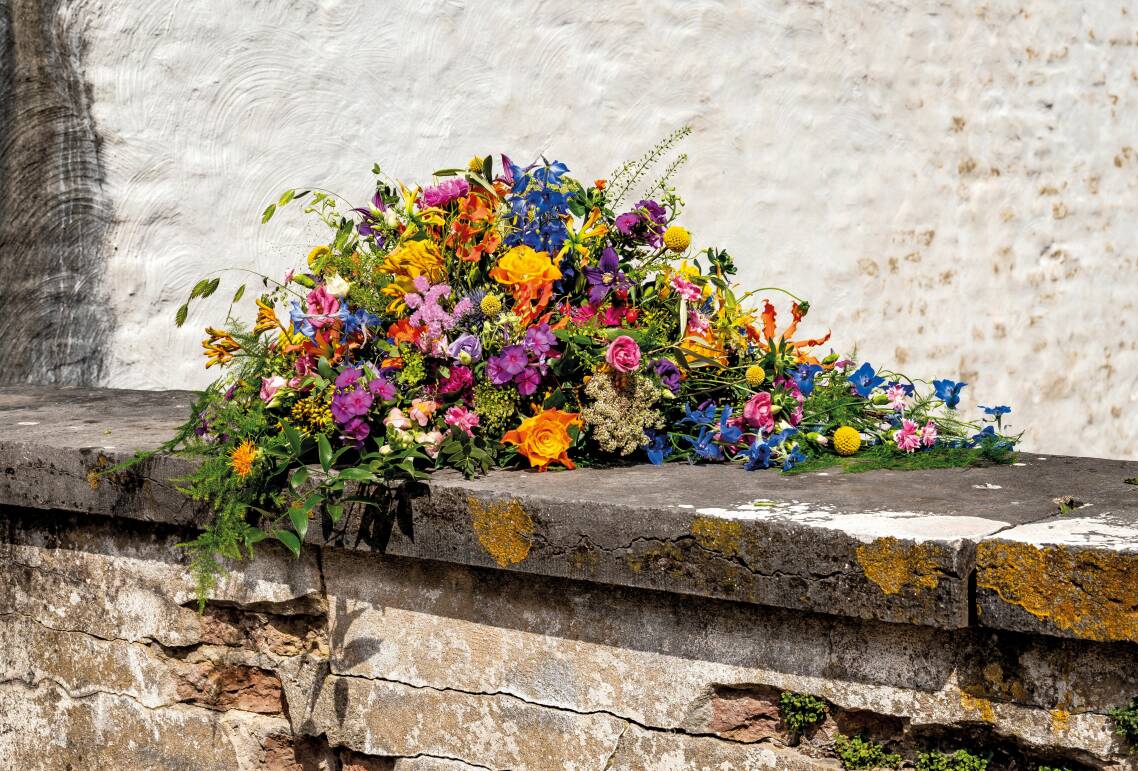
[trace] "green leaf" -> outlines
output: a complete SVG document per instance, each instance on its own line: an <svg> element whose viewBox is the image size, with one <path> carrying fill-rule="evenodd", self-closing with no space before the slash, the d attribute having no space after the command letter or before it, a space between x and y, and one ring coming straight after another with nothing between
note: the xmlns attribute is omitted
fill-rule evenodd
<svg viewBox="0 0 1138 771"><path fill-rule="evenodd" d="M301 489L307 481L309 477L309 469L305 466L301 466L292 472L289 483L291 488L295 491L297 491Z"/></svg>
<svg viewBox="0 0 1138 771"><path fill-rule="evenodd" d="M464 173L465 169L455 168L450 168L446 169L441 169L433 172L433 176L455 176Z"/></svg>
<svg viewBox="0 0 1138 771"><path fill-rule="evenodd" d="M322 356L321 356L318 361L317 369L320 374L327 379L331 380L334 379L335 375L327 358Z"/></svg>
<svg viewBox="0 0 1138 771"><path fill-rule="evenodd" d="M322 468L326 473L330 470L332 462L332 450L328 439L326 435L320 434L317 438L319 460Z"/></svg>
<svg viewBox="0 0 1138 771"><path fill-rule="evenodd" d="M282 207L289 203L295 196L296 192L293 188L285 191L280 197L276 205Z"/></svg>
<svg viewBox="0 0 1138 771"><path fill-rule="evenodd" d="M300 556L300 541L294 533L286 530L276 530L272 535L287 547L293 554L296 558Z"/></svg>
<svg viewBox="0 0 1138 771"><path fill-rule="evenodd" d="M218 289L221 280L219 276L206 282L206 287L201 291L200 295L202 298L206 298L210 296Z"/></svg>
<svg viewBox="0 0 1138 771"><path fill-rule="evenodd" d="M247 547L251 546L266 539L269 535L260 528L251 527L245 531L244 541Z"/></svg>
<svg viewBox="0 0 1138 771"><path fill-rule="evenodd" d="M350 481L373 481L376 475L370 470L358 467L344 469L339 473L338 478Z"/></svg>
<svg viewBox="0 0 1138 771"><path fill-rule="evenodd" d="M187 319L189 307L187 303L180 306L177 310L175 316L175 323L177 327L182 327Z"/></svg>
<svg viewBox="0 0 1138 771"><path fill-rule="evenodd" d="M202 279L195 284L191 291L189 300L202 296L211 283L211 279Z"/></svg>
<svg viewBox="0 0 1138 771"><path fill-rule="evenodd" d="M234 294L232 302L235 303L239 301L242 298L246 288L246 284L242 284Z"/></svg>
<svg viewBox="0 0 1138 771"><path fill-rule="evenodd" d="M342 517L344 512L344 506L339 503L331 504L326 505L325 509L333 523L338 523Z"/></svg>
<svg viewBox="0 0 1138 771"><path fill-rule="evenodd" d="M262 216L261 223L264 224L270 220L274 214L277 208L275 204L270 204L265 210Z"/></svg>
<svg viewBox="0 0 1138 771"><path fill-rule="evenodd" d="M282 420L281 423L282 431L294 455L299 455L302 447L302 438L300 433L288 423Z"/></svg>
<svg viewBox="0 0 1138 771"><path fill-rule="evenodd" d="M296 507L290 507L288 510L289 517L295 531L299 539L303 540L307 532L309 520L308 512Z"/></svg>

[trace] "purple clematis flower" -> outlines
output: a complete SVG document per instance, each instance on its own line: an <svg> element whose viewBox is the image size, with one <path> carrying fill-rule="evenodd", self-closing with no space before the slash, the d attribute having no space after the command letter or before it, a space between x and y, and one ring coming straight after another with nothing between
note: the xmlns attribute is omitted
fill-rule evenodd
<svg viewBox="0 0 1138 771"><path fill-rule="evenodd" d="M667 358L662 358L655 361L652 366L655 373L660 379L661 384L667 388L674 394L678 394L680 390L681 373L677 365L671 360Z"/></svg>
<svg viewBox="0 0 1138 771"><path fill-rule="evenodd" d="M352 211L361 215L362 219L357 225L357 232L365 238L371 236L382 242L382 237L378 229L383 220L383 214L387 208L378 190L372 198L369 207L352 208Z"/></svg>
<svg viewBox="0 0 1138 771"><path fill-rule="evenodd" d="M589 287L589 300L592 305L599 305L613 289L628 290L630 283L627 278L619 268L619 259L615 251L610 247L605 247L598 267L586 267L584 270Z"/></svg>

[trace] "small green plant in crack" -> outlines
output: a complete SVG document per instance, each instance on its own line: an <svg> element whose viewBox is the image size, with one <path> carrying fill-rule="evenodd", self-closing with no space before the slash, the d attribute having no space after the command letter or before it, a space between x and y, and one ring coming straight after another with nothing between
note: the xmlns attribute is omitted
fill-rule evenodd
<svg viewBox="0 0 1138 771"><path fill-rule="evenodd" d="M1123 737L1131 747L1132 753L1138 746L1138 697L1133 697L1127 706L1113 709L1108 713L1114 724L1115 732Z"/></svg>
<svg viewBox="0 0 1138 771"><path fill-rule="evenodd" d="M850 770L857 769L900 768L902 760L898 754L887 753L882 745L858 736L848 737L840 734L835 737L835 749L844 769Z"/></svg>
<svg viewBox="0 0 1138 771"><path fill-rule="evenodd" d="M987 771L989 760L962 749L960 749L950 754L934 751L919 754L917 759L916 766L917 771Z"/></svg>
<svg viewBox="0 0 1138 771"><path fill-rule="evenodd" d="M1067 767L1060 767L1041 765L1037 767L1036 771L1073 771Z"/></svg>
<svg viewBox="0 0 1138 771"><path fill-rule="evenodd" d="M783 691L779 698L779 708L782 721L789 731L798 734L820 723L824 720L828 710L828 705L826 701L813 695L788 691Z"/></svg>

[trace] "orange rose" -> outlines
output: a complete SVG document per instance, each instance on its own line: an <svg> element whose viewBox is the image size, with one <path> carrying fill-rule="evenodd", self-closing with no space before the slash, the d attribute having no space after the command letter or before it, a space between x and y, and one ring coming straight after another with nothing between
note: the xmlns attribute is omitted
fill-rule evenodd
<svg viewBox="0 0 1138 771"><path fill-rule="evenodd" d="M530 461L531 466L544 470L550 463L558 462L570 470L575 467L566 452L573 441L568 431L569 426L582 424L577 413L569 413L554 409L547 409L538 415L525 419L517 429L507 432L502 438L502 442L517 445L520 453Z"/></svg>
<svg viewBox="0 0 1138 771"><path fill-rule="evenodd" d="M532 287L553 282L562 276L560 270L553 264L548 252L537 252L528 246L520 245L511 249L504 254L489 274L501 284L508 286L517 286L528 285Z"/></svg>

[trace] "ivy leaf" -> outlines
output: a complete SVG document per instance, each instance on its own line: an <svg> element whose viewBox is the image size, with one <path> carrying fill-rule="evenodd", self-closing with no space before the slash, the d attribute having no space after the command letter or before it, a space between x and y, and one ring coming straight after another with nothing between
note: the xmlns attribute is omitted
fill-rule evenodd
<svg viewBox="0 0 1138 771"><path fill-rule="evenodd" d="M323 356L321 356L318 361L317 368L318 372L324 377L329 380L334 380L334 373L327 358Z"/></svg>
<svg viewBox="0 0 1138 771"><path fill-rule="evenodd" d="M281 421L282 431L294 455L299 455L302 447L302 438L299 432L287 422Z"/></svg>
<svg viewBox="0 0 1138 771"><path fill-rule="evenodd" d="M332 450L327 436L320 434L317 438L319 460L322 468L326 473L330 470L332 462Z"/></svg>
<svg viewBox="0 0 1138 771"><path fill-rule="evenodd" d="M299 558L300 554L300 541L294 533L284 530L276 530L273 534L275 538L285 545L291 551L295 557Z"/></svg>
<svg viewBox="0 0 1138 771"><path fill-rule="evenodd" d="M175 323L177 327L182 327L187 319L189 307L187 302L179 307L175 315Z"/></svg>
<svg viewBox="0 0 1138 771"><path fill-rule="evenodd" d="M270 204L265 210L262 216L261 223L264 224L270 220L274 214L277 208L275 204Z"/></svg>

